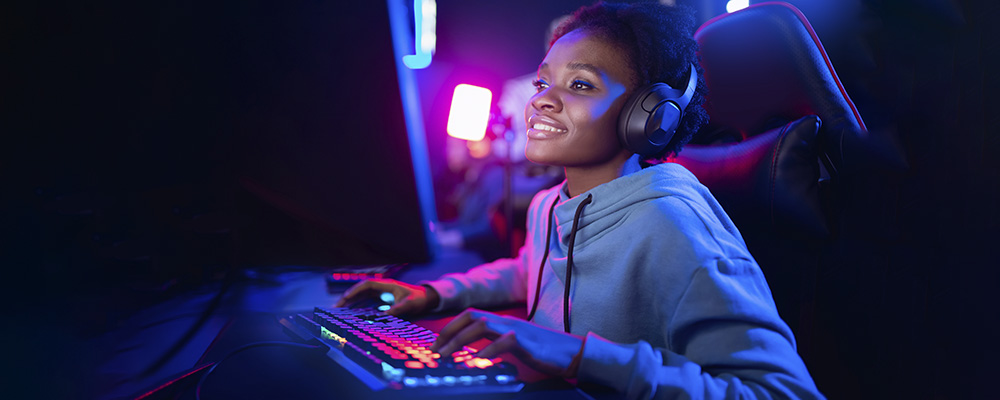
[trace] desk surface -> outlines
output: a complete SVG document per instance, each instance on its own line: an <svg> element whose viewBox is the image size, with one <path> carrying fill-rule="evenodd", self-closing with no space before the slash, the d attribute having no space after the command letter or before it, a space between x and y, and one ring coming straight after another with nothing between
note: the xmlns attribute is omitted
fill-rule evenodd
<svg viewBox="0 0 1000 400"><path fill-rule="evenodd" d="M292 341L277 322L277 316L311 309L316 306L332 306L349 285L327 285L323 269L285 267L246 271L245 278L233 283L218 300L219 285L183 295L145 310L124 323L122 327L100 338L93 344L109 355L94 372L98 387L105 388L94 397L105 399L136 398L194 398L194 386L204 370L199 368L217 361L236 349L250 343L266 341ZM205 382L202 391L202 398L370 398L373 393L333 361L310 350L278 345L274 347L258 347L233 356L219 366ZM395 278L412 283L463 270L480 262L472 253L447 252L434 263L404 269ZM521 393L487 397L527 399L556 396L560 398L592 398L561 380L540 378L537 374L530 377L532 382ZM144 376L140 373L164 354L203 317L203 312L214 301L218 301L217 308L192 335L158 370ZM433 330L440 330L453 315L431 315L414 322ZM523 306L497 312L524 317Z"/></svg>

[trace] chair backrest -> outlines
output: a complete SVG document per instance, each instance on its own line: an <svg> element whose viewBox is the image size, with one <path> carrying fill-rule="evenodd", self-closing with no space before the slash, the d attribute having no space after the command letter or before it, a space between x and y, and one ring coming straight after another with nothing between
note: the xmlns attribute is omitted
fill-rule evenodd
<svg viewBox="0 0 1000 400"><path fill-rule="evenodd" d="M791 236L805 234L813 238L823 238L829 234L828 213L822 206L820 179L827 176L837 178L837 172L844 167L843 137L863 137L867 133L861 116L841 84L818 38L801 12L787 3L770 2L759 4L709 20L695 32L708 91L705 107L711 118L709 130L738 132L737 142L705 145L688 144L672 161L686 166L714 193L741 230L785 233ZM818 159L827 170L822 171Z"/></svg>
<svg viewBox="0 0 1000 400"><path fill-rule="evenodd" d="M812 342L810 333L820 249L836 228L832 223L836 202L828 189L840 184L844 171L864 169L864 165L854 153L855 147L866 143L867 131L858 111L844 89L817 36L801 13L788 3L770 2L756 5L709 20L696 33L708 92L705 106L711 118L710 126L684 148L671 160L687 167L711 190L740 230L750 250L765 272L779 311L795 332L801 346ZM733 139L723 143L701 140L719 131L738 132Z"/></svg>

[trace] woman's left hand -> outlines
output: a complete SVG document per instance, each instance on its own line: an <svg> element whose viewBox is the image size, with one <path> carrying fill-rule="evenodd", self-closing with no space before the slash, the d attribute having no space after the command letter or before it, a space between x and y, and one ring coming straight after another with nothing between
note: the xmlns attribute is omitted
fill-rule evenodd
<svg viewBox="0 0 1000 400"><path fill-rule="evenodd" d="M475 309L468 309L460 314L444 327L430 350L445 355L450 355L466 345L483 338L490 339L492 343L478 352L477 357L492 358L501 353L510 353L530 367L544 373L569 378L575 376L580 356L582 352L583 338L536 325L520 319L498 315Z"/></svg>

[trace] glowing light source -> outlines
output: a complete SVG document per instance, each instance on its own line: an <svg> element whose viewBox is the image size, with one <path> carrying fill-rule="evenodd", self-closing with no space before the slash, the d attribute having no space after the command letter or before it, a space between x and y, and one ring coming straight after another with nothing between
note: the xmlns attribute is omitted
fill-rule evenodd
<svg viewBox="0 0 1000 400"><path fill-rule="evenodd" d="M728 0L726 7L727 12L731 13L747 7L749 6L749 0Z"/></svg>
<svg viewBox="0 0 1000 400"><path fill-rule="evenodd" d="M395 295L394 297L393 293L388 292L384 292L379 295L381 301L388 304L394 304L395 300Z"/></svg>
<svg viewBox="0 0 1000 400"><path fill-rule="evenodd" d="M324 327L320 327L321 329L321 337L327 339L336 341L343 345L347 343L346 339L336 334Z"/></svg>
<svg viewBox="0 0 1000 400"><path fill-rule="evenodd" d="M488 89L466 84L456 85L453 96L446 129L449 135L456 138L475 141L482 140L485 136L490 114L490 107L493 93Z"/></svg>
<svg viewBox="0 0 1000 400"><path fill-rule="evenodd" d="M428 67L431 62L432 56L436 47L436 13L437 9L435 0L414 0L413 10L414 16L414 32L415 54L403 56L403 61L406 66L411 69L420 69Z"/></svg>
<svg viewBox="0 0 1000 400"><path fill-rule="evenodd" d="M493 361L486 359L477 357L467 361L466 363L471 367L475 367L477 368L484 369L493 365L494 365Z"/></svg>
<svg viewBox="0 0 1000 400"><path fill-rule="evenodd" d="M425 53L433 55L436 50L436 20L437 8L435 0L422 0L422 12L423 20L421 32L422 32L420 43L422 51Z"/></svg>

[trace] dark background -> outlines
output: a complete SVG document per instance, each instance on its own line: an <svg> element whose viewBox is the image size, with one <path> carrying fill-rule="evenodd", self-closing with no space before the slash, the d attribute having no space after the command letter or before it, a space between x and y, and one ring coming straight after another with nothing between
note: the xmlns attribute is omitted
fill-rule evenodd
<svg viewBox="0 0 1000 400"><path fill-rule="evenodd" d="M234 260L227 252L233 240L224 230L243 220L225 211L235 202L233 172L240 160L227 156L242 135L316 129L341 123L345 116L310 117L344 103L370 104L396 83L363 79L345 55L314 56L281 37L322 37L322 31L289 33L268 22L297 16L311 6L335 13L333 1L267 6L244 2L26 2L4 5L0 16L2 133L2 261L9 325L4 342L23 349L22 371L37 373L31 366L46 365L45 373L71 373L87 365L61 365L45 345L51 341L99 336L136 310L193 287L218 280ZM905 157L905 166L875 170L857 179L842 194L837 237L822 248L824 260L818 279L817 319L827 348L804 356L821 390L834 397L980 398L996 372L998 264L992 250L1000 240L1000 174L997 101L997 4L972 0L825 0L795 1L814 25L844 84L872 132L895 140ZM431 67L418 72L433 175L437 182L450 182L444 162L444 119L454 84L473 83L499 90L502 81L534 70L543 55L543 35L550 20L589 1L470 1L438 1L438 49ZM324 67L334 78L316 83L275 72ZM724 2L690 2L702 22L723 11ZM255 57L239 48L247 41L266 44L267 53ZM364 38L348 38L352 55L365 55ZM52 324L62 330L38 336ZM820 353L839 357L810 360Z"/></svg>

